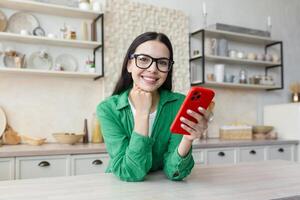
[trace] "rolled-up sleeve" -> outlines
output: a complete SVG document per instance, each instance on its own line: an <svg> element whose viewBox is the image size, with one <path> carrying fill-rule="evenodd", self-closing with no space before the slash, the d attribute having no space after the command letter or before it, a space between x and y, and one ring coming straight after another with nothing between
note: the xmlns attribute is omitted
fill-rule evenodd
<svg viewBox="0 0 300 200"><path fill-rule="evenodd" d="M101 129L104 139L106 147L110 157L109 171L118 176L121 180L128 181L142 181L150 169L152 165L152 151L153 139L146 136L141 135L134 131L132 132L130 137L126 134L124 129L122 125L115 112L110 104L103 102L98 105L97 110L97 116L99 121L101 125Z"/></svg>

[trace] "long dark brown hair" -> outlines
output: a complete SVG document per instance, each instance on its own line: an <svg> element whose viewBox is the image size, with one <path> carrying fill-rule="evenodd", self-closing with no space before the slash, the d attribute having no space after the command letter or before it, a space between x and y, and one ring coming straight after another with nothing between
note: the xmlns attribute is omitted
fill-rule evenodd
<svg viewBox="0 0 300 200"><path fill-rule="evenodd" d="M138 36L131 44L128 49L123 62L121 75L118 81L112 94L112 95L119 94L131 87L133 83L133 80L131 74L127 71L127 67L128 61L130 57L135 51L138 46L146 41L155 40L159 41L166 45L166 46L169 50L170 55L169 59L173 61L173 50L172 45L169 39L166 35L162 33L152 32L147 32ZM173 67L171 67L171 69L168 73L167 77L165 81L159 89L173 90L172 89L172 73Z"/></svg>

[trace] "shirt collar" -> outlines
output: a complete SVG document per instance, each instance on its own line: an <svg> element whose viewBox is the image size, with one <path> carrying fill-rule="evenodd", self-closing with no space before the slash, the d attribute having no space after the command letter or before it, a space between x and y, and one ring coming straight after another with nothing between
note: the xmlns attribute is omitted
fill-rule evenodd
<svg viewBox="0 0 300 200"><path fill-rule="evenodd" d="M168 102L174 101L178 99L179 97L172 92L168 90L161 89L159 90L160 98L159 105L157 106L162 106ZM120 94L119 95L117 106L117 110L119 110L125 107L129 106L128 98L131 87Z"/></svg>

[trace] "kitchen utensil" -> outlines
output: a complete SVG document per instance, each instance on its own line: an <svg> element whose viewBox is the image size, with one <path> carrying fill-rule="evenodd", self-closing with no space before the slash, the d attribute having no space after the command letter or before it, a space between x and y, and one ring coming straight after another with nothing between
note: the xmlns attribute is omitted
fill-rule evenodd
<svg viewBox="0 0 300 200"><path fill-rule="evenodd" d="M55 61L55 66L57 66L57 64L61 64L62 67L64 71L76 71L78 67L78 63L76 59L76 58L71 55L67 54L62 54L58 56Z"/></svg>
<svg viewBox="0 0 300 200"><path fill-rule="evenodd" d="M54 138L55 138L57 142L64 144L70 144L72 145L76 143L84 136L83 134L67 133L54 133L52 134Z"/></svg>
<svg viewBox="0 0 300 200"><path fill-rule="evenodd" d="M25 143L30 145L34 145L36 146L44 144L46 140L46 138L35 137L33 136L25 135L21 135L22 143Z"/></svg>
<svg viewBox="0 0 300 200"><path fill-rule="evenodd" d="M11 68L15 68L16 66L15 58L18 57L22 58L24 55L19 52L13 51L9 51L11 52L5 52L4 56L3 57L3 63L5 67Z"/></svg>
<svg viewBox="0 0 300 200"><path fill-rule="evenodd" d="M245 57L245 53L243 51L239 51L238 53L237 51L237 58L242 59L246 58Z"/></svg>
<svg viewBox="0 0 300 200"><path fill-rule="evenodd" d="M0 139L3 134L5 130L7 125L7 121L5 113L2 107L0 107Z"/></svg>
<svg viewBox="0 0 300 200"><path fill-rule="evenodd" d="M7 24L7 19L4 13L0 10L0 32L4 32L6 30Z"/></svg>
<svg viewBox="0 0 300 200"><path fill-rule="evenodd" d="M248 53L247 55L247 59L251 60L255 60L256 58L256 54L251 52L252 53Z"/></svg>
<svg viewBox="0 0 300 200"><path fill-rule="evenodd" d="M215 38L206 38L205 41L205 53L208 55L216 55L217 51L216 52L217 48L217 39Z"/></svg>
<svg viewBox="0 0 300 200"><path fill-rule="evenodd" d="M227 56L228 48L228 40L223 38L218 40L217 51L217 55L222 56Z"/></svg>
<svg viewBox="0 0 300 200"><path fill-rule="evenodd" d="M237 50L234 50L232 49L228 51L228 56L231 58L236 58L237 56Z"/></svg>
<svg viewBox="0 0 300 200"><path fill-rule="evenodd" d="M45 32L43 28L39 27L36 27L33 31L33 35L38 36L45 36Z"/></svg>
<svg viewBox="0 0 300 200"><path fill-rule="evenodd" d="M27 30L31 35L33 32L33 31L35 28L40 26L37 18L31 14L26 12L17 12L11 16L8 21L8 25L7 30L8 32L20 34L21 30Z"/></svg>
<svg viewBox="0 0 300 200"><path fill-rule="evenodd" d="M53 64L53 60L51 55L42 51L38 51L33 53L32 53L29 58L28 63L28 68L35 69L50 70Z"/></svg>
<svg viewBox="0 0 300 200"><path fill-rule="evenodd" d="M17 132L13 130L13 128L8 125L7 124L7 128L2 137L3 137L3 142L4 144L15 145L20 143L21 142L21 138Z"/></svg>
<svg viewBox="0 0 300 200"><path fill-rule="evenodd" d="M239 76L239 83L245 83L243 84L247 83L247 71L243 69L241 71L240 69Z"/></svg>
<svg viewBox="0 0 300 200"><path fill-rule="evenodd" d="M224 75L225 65L223 64L215 64L214 67L214 71L215 81L218 82L224 82Z"/></svg>
<svg viewBox="0 0 300 200"><path fill-rule="evenodd" d="M255 125L252 127L253 133L260 133L265 134L273 130L274 127L272 126L259 125Z"/></svg>

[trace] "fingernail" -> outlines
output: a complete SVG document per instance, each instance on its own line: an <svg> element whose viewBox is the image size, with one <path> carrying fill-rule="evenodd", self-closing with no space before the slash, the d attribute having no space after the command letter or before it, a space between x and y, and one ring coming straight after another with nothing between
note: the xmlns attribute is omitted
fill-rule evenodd
<svg viewBox="0 0 300 200"><path fill-rule="evenodd" d="M189 108L187 111L188 114L191 114L192 112Z"/></svg>
<svg viewBox="0 0 300 200"><path fill-rule="evenodd" d="M184 121L186 119L184 117L180 117L180 121Z"/></svg>
<svg viewBox="0 0 300 200"><path fill-rule="evenodd" d="M205 109L201 107L198 107L199 112L200 111L204 111Z"/></svg>
<svg viewBox="0 0 300 200"><path fill-rule="evenodd" d="M183 124L180 125L183 129L184 125Z"/></svg>

